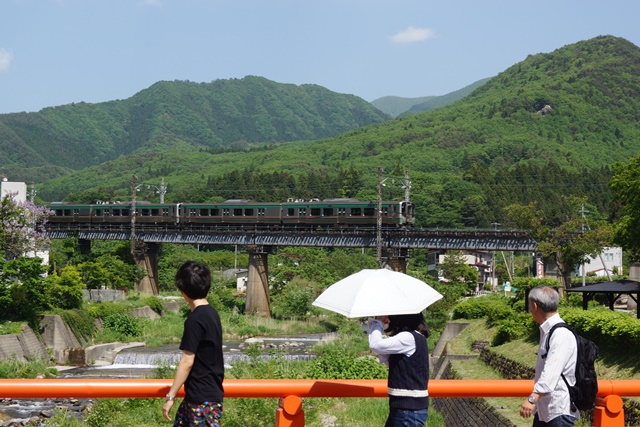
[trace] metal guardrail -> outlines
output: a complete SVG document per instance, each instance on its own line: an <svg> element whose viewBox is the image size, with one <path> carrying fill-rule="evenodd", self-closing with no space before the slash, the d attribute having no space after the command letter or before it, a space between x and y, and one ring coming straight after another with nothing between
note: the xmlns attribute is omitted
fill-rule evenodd
<svg viewBox="0 0 640 427"><path fill-rule="evenodd" d="M387 380L271 380L246 379L240 380L228 379L224 381L225 398L279 398L279 407L276 411L275 420L275 427L304 427L303 397L387 397ZM0 379L0 398L44 398L49 397L68 398L163 398L169 390L172 380L168 379ZM431 397L527 397L533 389L533 380L429 380L429 393ZM640 396L640 380L598 380L599 389L594 416L594 427L624 427L624 411L621 396ZM184 396L182 389L178 397Z"/></svg>

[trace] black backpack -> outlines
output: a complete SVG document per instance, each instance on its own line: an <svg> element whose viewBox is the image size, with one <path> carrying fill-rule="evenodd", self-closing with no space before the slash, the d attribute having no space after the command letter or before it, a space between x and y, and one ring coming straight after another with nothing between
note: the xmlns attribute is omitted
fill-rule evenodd
<svg viewBox="0 0 640 427"><path fill-rule="evenodd" d="M588 410L594 408L596 395L598 391L598 385L594 362L598 355L598 347L591 341L579 335L565 322L561 322L552 327L547 336L546 348L549 349L549 340L554 330L559 327L565 327L573 333L576 339L577 347L577 359L575 375L576 382L574 386L570 386L563 373L562 377L569 390L571 401L571 409Z"/></svg>

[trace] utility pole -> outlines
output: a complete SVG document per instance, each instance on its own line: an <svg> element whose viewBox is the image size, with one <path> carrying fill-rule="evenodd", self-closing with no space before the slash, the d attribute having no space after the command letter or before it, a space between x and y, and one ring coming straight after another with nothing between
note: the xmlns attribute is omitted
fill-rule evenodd
<svg viewBox="0 0 640 427"><path fill-rule="evenodd" d="M132 198L130 213L131 215L131 228L130 232L131 248L131 254L135 256L136 244L136 235L135 231L136 213L136 193L139 187L137 184L137 177L133 173L131 182Z"/></svg>
<svg viewBox="0 0 640 427"><path fill-rule="evenodd" d="M582 229L582 233L584 233L584 226L586 225L588 230L591 231L591 229L586 219L585 213L588 213L589 211L585 209L584 205L582 205L580 210L581 216L583 220ZM604 269L608 279L610 281L612 280L611 276L604 261L602 257L601 251L598 256ZM582 285L585 286L585 272L584 261L582 264Z"/></svg>
<svg viewBox="0 0 640 427"><path fill-rule="evenodd" d="M34 199L36 194L35 185L32 181L31 188L29 194L29 199L32 204L34 203Z"/></svg>
<svg viewBox="0 0 640 427"><path fill-rule="evenodd" d="M382 238L382 234L381 230L382 224L382 211L381 213L382 205L382 169L380 165L378 168L378 175L377 198L377 222L376 233L377 231L376 240L376 258L379 266L381 266Z"/></svg>
<svg viewBox="0 0 640 427"><path fill-rule="evenodd" d="M167 192L167 188L164 184L164 178L165 177L161 178L161 183L159 187L154 185L153 184L154 189L155 187L156 193L160 195L160 203L164 205L164 197ZM148 185L147 188L151 190L152 185Z"/></svg>

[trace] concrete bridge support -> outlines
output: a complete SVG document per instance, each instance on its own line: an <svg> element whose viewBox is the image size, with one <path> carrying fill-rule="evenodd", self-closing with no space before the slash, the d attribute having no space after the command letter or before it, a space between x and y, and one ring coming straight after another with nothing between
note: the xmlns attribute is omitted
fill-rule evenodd
<svg viewBox="0 0 640 427"><path fill-rule="evenodd" d="M395 271L399 272L406 273L408 259L409 259L409 248L385 248L382 252L381 264L381 268L386 268Z"/></svg>
<svg viewBox="0 0 640 427"><path fill-rule="evenodd" d="M136 265L143 269L146 274L135 287L136 290L141 293L157 296L159 294L158 289L158 256L160 245L156 243L152 243L136 242L136 245L134 253L134 258Z"/></svg>
<svg viewBox="0 0 640 427"><path fill-rule="evenodd" d="M81 254L86 255L90 254L91 250L91 240L87 239L78 239L78 244Z"/></svg>
<svg viewBox="0 0 640 427"><path fill-rule="evenodd" d="M267 317L270 317L270 304L268 274L268 260L267 256L271 248L258 245L248 245L247 250L249 254L249 263L246 296L246 313Z"/></svg>

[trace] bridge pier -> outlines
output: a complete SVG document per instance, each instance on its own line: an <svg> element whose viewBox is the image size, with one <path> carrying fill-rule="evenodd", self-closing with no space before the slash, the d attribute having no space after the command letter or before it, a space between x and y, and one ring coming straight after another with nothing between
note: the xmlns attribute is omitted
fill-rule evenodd
<svg viewBox="0 0 640 427"><path fill-rule="evenodd" d="M90 254L91 250L91 240L89 239L78 239L78 244L81 254L86 255Z"/></svg>
<svg viewBox="0 0 640 427"><path fill-rule="evenodd" d="M133 255L136 265L144 270L146 274L139 282L135 288L138 292L156 296L159 294L158 289L158 256L160 245L156 243L152 243L136 242L134 253Z"/></svg>
<svg viewBox="0 0 640 427"><path fill-rule="evenodd" d="M247 281L246 300L246 313L258 315L266 317L270 317L270 304L268 274L268 254L271 250L271 246L253 245L247 245L247 249L249 256L249 264Z"/></svg>
<svg viewBox="0 0 640 427"><path fill-rule="evenodd" d="M383 248L381 261L381 268L386 268L395 271L399 272L406 273L408 259L409 259L409 248Z"/></svg>

